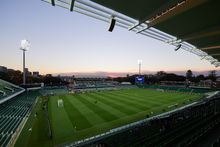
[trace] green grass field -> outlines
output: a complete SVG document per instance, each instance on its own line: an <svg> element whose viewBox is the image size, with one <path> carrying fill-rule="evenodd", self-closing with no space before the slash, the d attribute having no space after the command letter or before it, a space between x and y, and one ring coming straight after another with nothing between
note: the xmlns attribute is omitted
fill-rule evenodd
<svg viewBox="0 0 220 147"><path fill-rule="evenodd" d="M107 131L113 128L118 127L136 121L146 118L147 115L151 116L160 113L176 108L175 103L179 107L200 98L202 95L193 95L185 93L166 92L162 92L154 90L140 89L128 89L126 90L108 91L96 92L92 92L81 94L64 94L52 96L49 99L49 116L51 123L53 137L50 140L47 136L47 131L46 131L48 127L44 116L42 111L39 105L35 110L39 115L35 118L29 119L27 124L32 124L32 132L27 135L22 135L27 133L23 130L21 134L16 145L19 146L52 146L64 143L72 142L78 140L96 135ZM64 103L64 107L57 107L57 99L62 99ZM40 103L44 100L41 98Z"/></svg>

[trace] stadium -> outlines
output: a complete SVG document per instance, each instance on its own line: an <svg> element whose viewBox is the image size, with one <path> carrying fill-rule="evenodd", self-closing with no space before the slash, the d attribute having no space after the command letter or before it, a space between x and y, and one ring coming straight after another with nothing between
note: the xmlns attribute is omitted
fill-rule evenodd
<svg viewBox="0 0 220 147"><path fill-rule="evenodd" d="M0 65L0 146L5 147L37 147L42 146L49 147L56 146L60 147L65 146L71 147L76 146L109 147L126 146L155 146L184 147L199 146L216 147L220 146L220 94L219 90L220 86L220 79L213 71L207 76L192 76L192 71L188 70L185 77L171 73L158 72L154 75L142 74L142 61L138 59L138 72L133 75L124 77L78 76L54 76L50 74L44 75L39 75L39 72L35 72L31 75L25 65L25 53L30 47L30 42L22 39L20 48L23 53L23 72L7 69ZM75 0L41 0L42 5L48 5L54 9L58 7L66 9L71 12L74 11L92 18L98 21L103 21L109 24L108 31L114 33L114 28L117 27L128 29L128 31L148 37L152 38L175 47L174 51L184 50L196 55L200 58L206 60L211 64L216 67L220 66L219 57L219 22L220 18L219 7L220 2L217 0L170 0L166 1L152 0L143 0L134 5L134 1L129 0L125 1ZM200 14L204 14L203 18Z"/></svg>

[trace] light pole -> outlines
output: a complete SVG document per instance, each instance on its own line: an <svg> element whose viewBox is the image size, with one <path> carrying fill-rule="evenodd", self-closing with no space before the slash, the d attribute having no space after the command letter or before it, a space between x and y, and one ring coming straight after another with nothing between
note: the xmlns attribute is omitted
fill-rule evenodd
<svg viewBox="0 0 220 147"><path fill-rule="evenodd" d="M139 70L139 77L141 74L141 68L142 60L138 60Z"/></svg>
<svg viewBox="0 0 220 147"><path fill-rule="evenodd" d="M21 43L20 50L24 51L23 52L23 85L27 84L26 83L26 78L25 63L25 53L30 47L30 42L29 41L24 39L25 40L21 40Z"/></svg>

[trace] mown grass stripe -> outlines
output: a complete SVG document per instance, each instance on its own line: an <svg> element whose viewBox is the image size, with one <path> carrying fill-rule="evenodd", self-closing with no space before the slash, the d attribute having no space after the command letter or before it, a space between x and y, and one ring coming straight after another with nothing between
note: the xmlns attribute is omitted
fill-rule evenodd
<svg viewBox="0 0 220 147"><path fill-rule="evenodd" d="M95 98L87 93L84 95L86 96L88 100L97 105L99 105L100 108L101 106L101 108L106 110L106 111L110 112L114 115L120 117L124 117L126 114L123 113L117 109L115 109L112 107L110 106L112 105L107 105L107 104L100 102L102 101L96 101L98 100L94 99Z"/></svg>
<svg viewBox="0 0 220 147"><path fill-rule="evenodd" d="M154 95L156 96L146 96L148 95L144 96L140 96L142 95L136 96L126 94L126 97L128 97L135 100L135 101L139 101L142 102L140 101L147 103L152 103L152 106L150 107L154 106L158 106L164 103L165 102L169 101L169 99L163 99L163 97L158 96ZM117 95L117 94L122 96L125 96L122 94L118 94L118 93L113 95Z"/></svg>
<svg viewBox="0 0 220 147"><path fill-rule="evenodd" d="M62 140L69 136L73 135L74 133L74 129L72 125L71 121L68 116L67 113L64 108L58 108L57 103L58 97L56 96L52 96L49 100L49 114L52 126L53 132L53 139L55 144L60 142Z"/></svg>
<svg viewBox="0 0 220 147"><path fill-rule="evenodd" d="M59 96L61 100L62 98L64 102L64 107L69 117L69 118L71 121L74 129L79 130L91 127L92 125L80 111L78 111L78 110L70 101L66 96Z"/></svg>
<svg viewBox="0 0 220 147"><path fill-rule="evenodd" d="M162 104L157 102L157 101L154 100L156 99L150 99L145 96L145 97L136 96L132 96L126 95L115 93L110 93L113 95L117 97L120 97L125 98L138 103L141 104L149 104L149 102L151 107L154 106L159 106Z"/></svg>
<svg viewBox="0 0 220 147"><path fill-rule="evenodd" d="M106 104L107 105L111 106L113 108L118 110L127 115L128 115L132 114L137 113L131 109L129 109L131 108L127 106L123 104L123 105L117 101L113 101L108 99L105 98L107 97L101 96L100 95L93 93L91 93L88 95L96 100L101 101L101 102Z"/></svg>
<svg viewBox="0 0 220 147"><path fill-rule="evenodd" d="M189 102L186 100L191 99L196 99L202 96L200 95L191 95L186 93L182 93L166 92L159 92L155 90L148 90L140 89L138 95L140 96L138 97L148 98L145 100L148 100L148 103L152 101L159 103L164 106L165 105L167 106L172 105L177 103L182 104L184 103L182 102ZM123 95L124 94L129 96L136 95L137 93L137 91L132 92L130 91L121 93L121 91L117 91L116 93L118 94L119 93ZM158 94L161 93L163 94ZM152 96L147 96L150 95ZM153 97L152 95L153 93Z"/></svg>
<svg viewBox="0 0 220 147"><path fill-rule="evenodd" d="M100 95L103 95L105 97L110 98L125 104L130 107L136 108L136 109L140 110L144 111L142 110L147 110L148 108L146 105L138 103L133 100L129 99L126 97L122 98L119 96L116 97L108 93L100 93Z"/></svg>
<svg viewBox="0 0 220 147"><path fill-rule="evenodd" d="M77 94L76 96L80 102L81 101L83 103L90 109L95 113L105 120L106 121L111 121L115 119L116 119L120 118L116 116L102 108L97 105L93 103L88 100L87 99L85 95L83 94Z"/></svg>
<svg viewBox="0 0 220 147"><path fill-rule="evenodd" d="M184 97L186 98L184 99L194 98L199 96L196 96L188 94L182 94L184 95L180 94L176 95L176 96L169 93L168 95L167 92L164 92L162 96L162 94L160 95L157 94L153 92L154 94L147 93L149 92L147 90L145 95L143 95L140 91L140 94L136 97L139 98L144 98L142 99L149 102L149 100L153 100L154 101L163 103L164 102L177 101L175 100L182 99ZM136 93L116 93L118 94L127 95L129 97L133 97L131 96L136 95ZM177 94L175 93L174 93L172 94Z"/></svg>
<svg viewBox="0 0 220 147"><path fill-rule="evenodd" d="M73 105L74 105L77 110L78 108L78 112L79 110L83 116L87 118L86 119L92 124L95 125L100 124L106 122L106 121L99 116L90 109L84 104L80 101L79 102L78 98L75 98L75 96L71 94L72 95L68 95L67 97L70 101L72 104Z"/></svg>
<svg viewBox="0 0 220 147"><path fill-rule="evenodd" d="M175 99L179 97L179 96L192 97L198 97L201 95L192 95L188 93L184 93L172 92L162 92L154 90L144 89L140 89L140 91L136 92L138 91L122 91L124 92L120 91L115 92L117 93L121 93L129 95L133 95L146 96L146 95L150 97L152 96L167 98L167 96L169 100L169 96L172 100L172 98Z"/></svg>

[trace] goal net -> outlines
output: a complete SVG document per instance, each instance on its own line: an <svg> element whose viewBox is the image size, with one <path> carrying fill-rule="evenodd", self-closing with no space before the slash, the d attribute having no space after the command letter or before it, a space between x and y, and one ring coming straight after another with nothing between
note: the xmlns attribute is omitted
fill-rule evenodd
<svg viewBox="0 0 220 147"><path fill-rule="evenodd" d="M64 106L63 101L62 99L58 99L57 102L58 107L63 107Z"/></svg>

